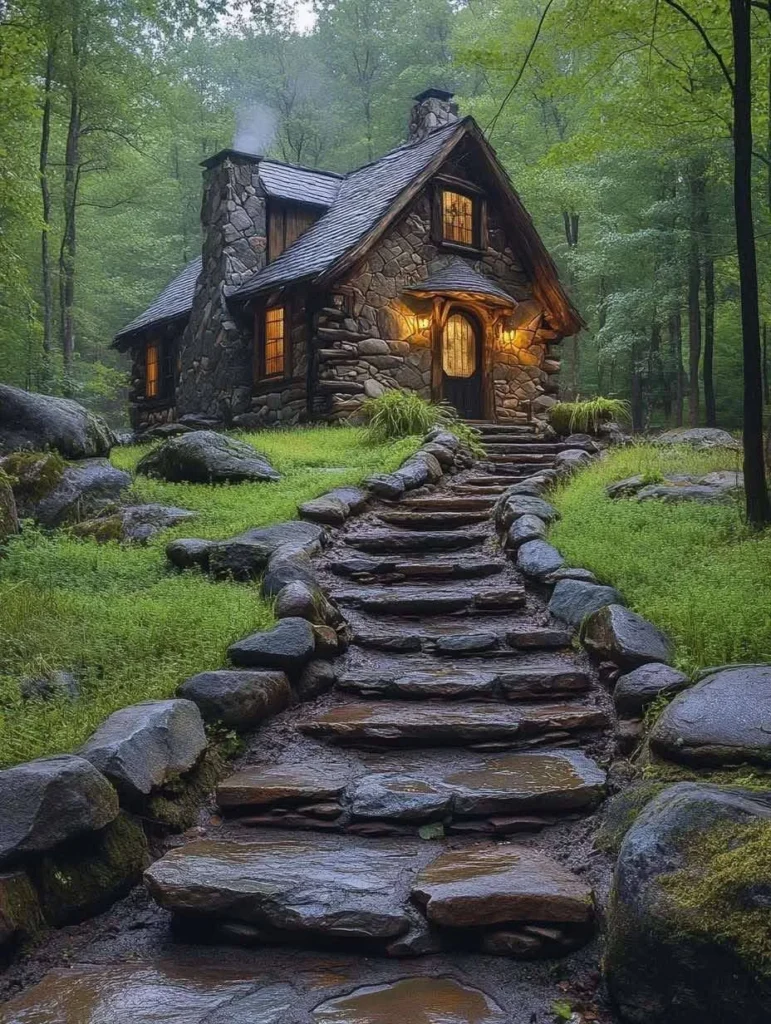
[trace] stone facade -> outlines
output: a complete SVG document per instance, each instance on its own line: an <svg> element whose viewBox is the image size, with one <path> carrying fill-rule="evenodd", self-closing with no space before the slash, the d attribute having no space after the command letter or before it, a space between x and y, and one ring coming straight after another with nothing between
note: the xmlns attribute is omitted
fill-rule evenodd
<svg viewBox="0 0 771 1024"><path fill-rule="evenodd" d="M441 90L430 89L416 97L416 101L411 111L409 123L409 141L417 141L425 137L432 131L458 119L458 105L452 102L452 94Z"/></svg>
<svg viewBox="0 0 771 1024"><path fill-rule="evenodd" d="M177 405L181 411L218 417L228 424L236 415L246 413L251 406L253 371L253 328L248 319L241 319L227 304L228 291L244 282L251 273L265 265L267 242L265 193L260 180L257 161L229 151L210 160L205 173L202 221L204 227L202 272L197 283L190 320L183 336L177 390Z"/></svg>

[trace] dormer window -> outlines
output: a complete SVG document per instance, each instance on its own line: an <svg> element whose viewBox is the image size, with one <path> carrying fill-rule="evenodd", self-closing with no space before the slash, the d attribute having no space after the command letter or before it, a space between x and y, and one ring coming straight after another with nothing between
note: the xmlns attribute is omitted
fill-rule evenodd
<svg viewBox="0 0 771 1024"><path fill-rule="evenodd" d="M475 242L475 215L474 200L469 196L443 188L441 195L442 199L442 236L444 241L462 245L474 246Z"/></svg>

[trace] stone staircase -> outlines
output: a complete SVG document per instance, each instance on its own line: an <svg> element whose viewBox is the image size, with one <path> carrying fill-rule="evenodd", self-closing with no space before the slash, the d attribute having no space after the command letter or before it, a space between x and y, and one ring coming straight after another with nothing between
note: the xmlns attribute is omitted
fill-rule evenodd
<svg viewBox="0 0 771 1024"><path fill-rule="evenodd" d="M356 949L360 954L399 957L463 950L527 959L562 956L588 942L594 930L591 886L572 870L555 836L602 801L606 777L595 758L603 752L608 721L605 700L585 656L572 648L573 632L550 620L541 596L528 588L500 549L490 515L496 496L515 478L552 465L560 445L543 443L533 429L486 426L483 432L489 456L439 489L392 503L383 502L339 530L322 566L327 592L344 614L351 635L347 653L334 664L334 689L276 719L257 735L241 770L220 784L216 797L223 820L216 837L184 844L155 863L147 873L148 888L159 904L172 912L178 934L213 941Z"/></svg>

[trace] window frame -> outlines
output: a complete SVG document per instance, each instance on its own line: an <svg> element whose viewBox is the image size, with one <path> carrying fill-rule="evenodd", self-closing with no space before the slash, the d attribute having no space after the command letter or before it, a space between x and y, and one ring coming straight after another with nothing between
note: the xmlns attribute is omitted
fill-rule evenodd
<svg viewBox="0 0 771 1024"><path fill-rule="evenodd" d="M145 343L144 350L144 392L143 396L146 401L155 402L162 398L162 366L163 354L161 341L157 338L148 338ZM149 354L152 349L155 353L154 365L155 369L154 384L154 390L151 394L149 390L150 379L149 370L151 364Z"/></svg>
<svg viewBox="0 0 771 1024"><path fill-rule="evenodd" d="M255 313L256 360L255 358L256 382L286 379L289 375L289 311L286 303L276 303L258 308ZM269 312L278 309L282 310L282 366L279 372L267 373L267 320Z"/></svg>
<svg viewBox="0 0 771 1024"><path fill-rule="evenodd" d="M470 183L439 177L434 183L433 206L433 230L434 240L439 246L463 252L483 252L487 244L487 204L485 194ZM446 237L444 227L444 196L447 192L456 194L470 201L472 213L472 241L467 243Z"/></svg>

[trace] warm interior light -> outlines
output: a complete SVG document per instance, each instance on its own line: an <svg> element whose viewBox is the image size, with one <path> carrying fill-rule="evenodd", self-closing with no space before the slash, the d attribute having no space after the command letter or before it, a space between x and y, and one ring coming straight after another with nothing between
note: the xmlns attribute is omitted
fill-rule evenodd
<svg viewBox="0 0 771 1024"><path fill-rule="evenodd" d="M426 331L430 328L431 324L431 317L428 315L419 315L416 317L417 329L422 332Z"/></svg>

